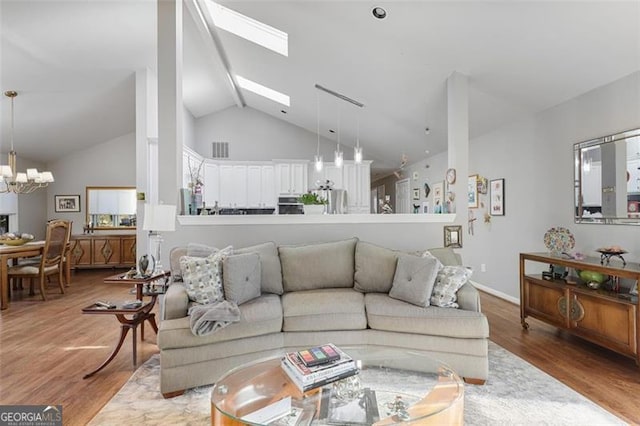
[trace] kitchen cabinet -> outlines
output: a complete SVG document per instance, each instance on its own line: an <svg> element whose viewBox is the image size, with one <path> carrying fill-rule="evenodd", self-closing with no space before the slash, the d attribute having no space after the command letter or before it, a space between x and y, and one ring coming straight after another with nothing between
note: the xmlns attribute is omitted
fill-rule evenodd
<svg viewBox="0 0 640 426"><path fill-rule="evenodd" d="M599 258L589 258L578 260L542 253L520 253L520 281L521 323L524 330L529 328L526 318L530 316L563 329L584 339L632 358L640 365L640 359L637 345L640 338L638 327L640 316L638 309L638 297L631 294L603 289L595 290L589 288L576 277L568 279L548 279L539 274L531 274L524 270L528 261L562 266L579 270L595 271L609 276L611 281L615 283L622 279L632 280L637 285L640 278L640 268L629 264L623 267L613 266L614 260L604 266Z"/></svg>
<svg viewBox="0 0 640 426"><path fill-rule="evenodd" d="M136 253L136 236L133 234L122 234L118 235L110 234L90 234L88 235L73 235L71 238L71 253L72 267L77 268L102 268L109 267L118 268L135 267L137 258Z"/></svg>
<svg viewBox="0 0 640 426"><path fill-rule="evenodd" d="M220 184L219 165L215 163L206 162L204 166L204 185L202 189L203 191L203 201L206 207L213 207L215 203L220 201Z"/></svg>
<svg viewBox="0 0 640 426"><path fill-rule="evenodd" d="M343 174L344 188L347 192L348 213L353 214L366 214L370 213L370 162L363 162L361 164L349 163L345 162Z"/></svg>
<svg viewBox="0 0 640 426"><path fill-rule="evenodd" d="M275 176L275 167L272 165L249 165L247 168L247 207L252 208L275 208L277 203L276 199Z"/></svg>
<svg viewBox="0 0 640 426"><path fill-rule="evenodd" d="M300 195L307 192L309 190L308 179L308 161L303 161L297 162L291 161L283 162L277 161L275 164L275 181L277 193L280 195Z"/></svg>

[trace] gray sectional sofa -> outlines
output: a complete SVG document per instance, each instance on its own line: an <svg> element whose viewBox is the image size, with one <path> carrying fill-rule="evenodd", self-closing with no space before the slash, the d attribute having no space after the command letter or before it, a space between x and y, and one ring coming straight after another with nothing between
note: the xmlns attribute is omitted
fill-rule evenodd
<svg viewBox="0 0 640 426"><path fill-rule="evenodd" d="M468 282L457 293L459 308L423 307L390 297L389 292L393 284L398 257L406 254L354 239L343 241L296 246L277 246L272 242L237 250L233 253L258 253L261 266L261 296L239 305L241 319L207 336L196 336L191 332L188 314L189 300L185 286L180 281L180 257L187 254L187 247L174 248L171 253L172 271L175 279L163 299L158 338L161 360L161 391L165 397L175 396L189 388L213 383L228 370L246 362L328 342L341 345L391 346L425 351L449 365L461 376L472 383L484 383L488 374L488 345L489 329L487 318L481 313L478 291ZM445 265L461 265L460 257L449 249L439 248L428 250Z"/></svg>

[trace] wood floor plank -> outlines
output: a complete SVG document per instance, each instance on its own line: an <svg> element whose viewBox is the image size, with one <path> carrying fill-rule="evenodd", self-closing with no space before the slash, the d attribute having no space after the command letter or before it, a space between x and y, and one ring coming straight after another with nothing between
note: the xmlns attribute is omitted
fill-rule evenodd
<svg viewBox="0 0 640 426"><path fill-rule="evenodd" d="M64 295L57 293L55 283L48 288L49 301L43 302L37 296L27 297L28 291L14 294L10 308L0 313L0 404L63 404L64 425L85 425L124 384L132 374L131 337L127 336L124 346L111 364L91 378L83 381L82 376L95 368L108 356L120 333L119 325L114 316L82 315L81 309L98 299L132 299L127 284L105 285L101 279L114 273L112 269L74 272L72 284ZM492 340L501 346L531 363L607 409L631 424L640 424L640 411L637 407L635 395L640 394L640 370L632 360L592 344L534 319L529 318L530 328L527 332L520 327L519 309L516 305L482 292L482 306L489 319ZM138 363L141 364L158 351L155 335L149 326L145 341L138 345Z"/></svg>

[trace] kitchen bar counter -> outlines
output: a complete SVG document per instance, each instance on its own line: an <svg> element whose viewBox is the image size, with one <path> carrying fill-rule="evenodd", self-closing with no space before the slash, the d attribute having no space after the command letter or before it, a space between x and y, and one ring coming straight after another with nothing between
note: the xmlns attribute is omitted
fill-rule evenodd
<svg viewBox="0 0 640 426"><path fill-rule="evenodd" d="M214 215L204 216L182 215L178 216L178 221L182 226L223 225L272 225L317 224L370 224L437 223L454 223L456 214L342 214L322 215Z"/></svg>

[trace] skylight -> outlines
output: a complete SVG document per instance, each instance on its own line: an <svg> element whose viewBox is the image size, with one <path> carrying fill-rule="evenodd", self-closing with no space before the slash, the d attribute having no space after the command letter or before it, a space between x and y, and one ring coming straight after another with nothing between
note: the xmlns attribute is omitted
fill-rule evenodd
<svg viewBox="0 0 640 426"><path fill-rule="evenodd" d="M214 23L218 27L248 40L280 54L288 57L288 34L275 28L225 7L212 1L207 1L207 7Z"/></svg>
<svg viewBox="0 0 640 426"><path fill-rule="evenodd" d="M279 92L237 75L236 78L237 83L243 88L264 97L284 105L290 106L290 98L289 96Z"/></svg>

